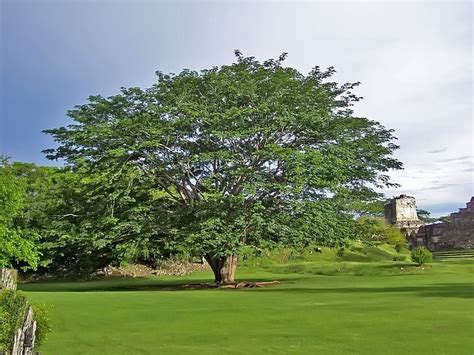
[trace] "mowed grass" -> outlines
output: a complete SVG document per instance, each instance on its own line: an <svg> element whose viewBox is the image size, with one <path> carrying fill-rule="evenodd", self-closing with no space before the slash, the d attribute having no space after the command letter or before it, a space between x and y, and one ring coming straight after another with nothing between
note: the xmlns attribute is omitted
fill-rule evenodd
<svg viewBox="0 0 474 355"><path fill-rule="evenodd" d="M33 303L47 303L53 306L54 329L40 350L42 354L343 354L474 354L474 311L473 262L435 263L423 269L391 262L365 263L329 263L304 262L281 265L267 265L256 270L247 266L239 271L238 278L244 280L280 280L283 284L260 289L229 290L223 289L190 290L180 288L180 284L210 281L210 273L200 273L181 278L127 279L66 283L33 283L20 285Z"/></svg>

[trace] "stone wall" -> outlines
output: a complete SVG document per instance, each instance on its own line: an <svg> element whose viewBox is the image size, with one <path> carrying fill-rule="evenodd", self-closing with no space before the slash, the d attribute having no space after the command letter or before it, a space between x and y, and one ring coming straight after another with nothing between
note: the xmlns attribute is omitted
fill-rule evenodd
<svg viewBox="0 0 474 355"><path fill-rule="evenodd" d="M416 240L412 239L412 243L416 244L416 246L425 246L434 251L441 250L464 249L469 249L474 248L474 197L471 197L471 200L467 203L465 208L460 208L458 212L450 214L449 218L446 222L425 225L420 228L416 235Z"/></svg>

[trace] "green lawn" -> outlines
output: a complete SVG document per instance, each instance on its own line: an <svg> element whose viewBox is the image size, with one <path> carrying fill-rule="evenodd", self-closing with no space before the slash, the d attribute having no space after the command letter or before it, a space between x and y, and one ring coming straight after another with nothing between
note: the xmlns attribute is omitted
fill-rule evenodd
<svg viewBox="0 0 474 355"><path fill-rule="evenodd" d="M370 263L321 263L302 262L281 266L277 265L262 267L256 272L244 267L237 276L241 279L282 280L283 284L262 289L228 290L184 290L172 285L210 279L210 274L202 273L189 276L185 280L178 278L142 279L121 279L89 282L24 284L20 286L34 303L48 303L53 306L54 328L47 341L40 349L43 354L266 354L474 354L474 275L472 262L435 263L423 270L388 262Z"/></svg>

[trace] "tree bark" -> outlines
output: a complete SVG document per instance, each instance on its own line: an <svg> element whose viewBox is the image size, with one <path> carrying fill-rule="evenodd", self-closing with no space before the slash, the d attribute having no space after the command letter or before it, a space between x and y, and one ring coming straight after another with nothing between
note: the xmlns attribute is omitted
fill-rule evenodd
<svg viewBox="0 0 474 355"><path fill-rule="evenodd" d="M206 254L205 258L211 268L213 272L215 277L214 282L219 285L226 285L235 283L235 273L237 265L237 255L231 255L224 257L214 257Z"/></svg>

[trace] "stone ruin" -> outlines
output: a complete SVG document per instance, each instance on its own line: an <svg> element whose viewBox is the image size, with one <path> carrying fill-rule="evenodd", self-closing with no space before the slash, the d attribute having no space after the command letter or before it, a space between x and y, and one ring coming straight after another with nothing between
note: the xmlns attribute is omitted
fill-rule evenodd
<svg viewBox="0 0 474 355"><path fill-rule="evenodd" d="M13 341L13 347L11 353L1 353L7 355L34 355L34 349L36 329L36 323L33 312L32 307L28 306L25 314L25 318L22 325L15 333ZM0 274L0 291L3 289L16 290L16 271L2 267Z"/></svg>
<svg viewBox="0 0 474 355"><path fill-rule="evenodd" d="M385 204L384 209L385 218L388 223L395 225L399 228L409 237L415 234L424 223L418 218L415 197L405 195L401 195L394 198Z"/></svg>
<svg viewBox="0 0 474 355"><path fill-rule="evenodd" d="M418 231L416 237L417 238L416 242L432 250L442 250L465 249L469 249L474 248L474 197L471 197L471 199L464 208L460 208L458 212L451 213L445 222L423 225Z"/></svg>
<svg viewBox="0 0 474 355"><path fill-rule="evenodd" d="M418 217L416 211L416 202L414 197L404 195L400 195L387 202L384 207L385 218L388 223L395 225L401 229L405 234L409 243L410 248L423 246L433 251L464 249L469 249L474 248L474 197L467 203L465 208L460 208L458 212L451 213L446 221L428 224L424 224Z"/></svg>

